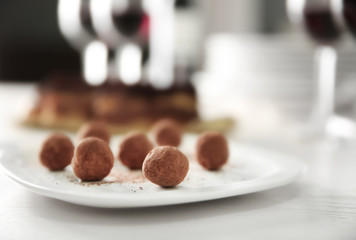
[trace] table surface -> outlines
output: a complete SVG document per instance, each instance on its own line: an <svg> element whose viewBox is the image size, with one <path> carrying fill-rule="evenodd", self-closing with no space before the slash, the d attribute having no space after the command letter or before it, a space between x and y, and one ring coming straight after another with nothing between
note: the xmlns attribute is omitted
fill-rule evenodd
<svg viewBox="0 0 356 240"><path fill-rule="evenodd" d="M292 143L286 144L285 151L298 155L305 161L309 168L308 173L294 183L272 190L219 200L174 206L132 209L102 209L79 206L37 195L24 189L0 173L0 216L0 239L126 239L130 238L151 239L239 239L320 239L350 240L356 238L356 150L353 143L341 143L316 141ZM20 84L0 84L0 140L16 141L21 134L17 121L19 111L28 103L27 99L34 95L33 86ZM273 146L275 143L259 143Z"/></svg>

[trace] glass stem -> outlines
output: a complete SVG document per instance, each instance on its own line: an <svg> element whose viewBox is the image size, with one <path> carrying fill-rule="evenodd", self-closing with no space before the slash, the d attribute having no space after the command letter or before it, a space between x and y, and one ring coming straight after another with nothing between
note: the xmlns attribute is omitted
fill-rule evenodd
<svg viewBox="0 0 356 240"><path fill-rule="evenodd" d="M96 40L86 45L85 49L81 53L83 67L82 65L85 81L91 85L99 85L103 83L107 79L108 73L108 62L107 64L108 56L108 50L106 45L100 41Z"/></svg>
<svg viewBox="0 0 356 240"><path fill-rule="evenodd" d="M313 118L313 124L316 130L319 131L324 132L327 126L327 122L334 113L335 85L336 73L337 55L336 51L333 47L329 46L322 46L317 49L315 54L316 66L317 87L316 100L315 110Z"/></svg>

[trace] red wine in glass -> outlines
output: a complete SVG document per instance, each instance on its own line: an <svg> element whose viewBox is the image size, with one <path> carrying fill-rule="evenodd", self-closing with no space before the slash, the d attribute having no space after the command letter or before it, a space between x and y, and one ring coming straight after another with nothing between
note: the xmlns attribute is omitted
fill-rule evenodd
<svg viewBox="0 0 356 240"><path fill-rule="evenodd" d="M353 35L356 37L356 0L343 0L343 14L346 24Z"/></svg>
<svg viewBox="0 0 356 240"><path fill-rule="evenodd" d="M327 44L333 43L339 39L341 35L341 31L338 25L335 20L332 12L329 8L322 6L323 7L311 6L310 7L306 6L303 13L305 27L310 36L320 43Z"/></svg>
<svg viewBox="0 0 356 240"><path fill-rule="evenodd" d="M143 9L138 5L129 6L129 7L123 11L115 11L115 9L112 10L112 17L115 27L119 33L127 37L133 38L137 36L140 38L139 43L142 53L141 65L144 65L147 61L149 57L149 49L148 45L149 33L149 17L147 13L143 11Z"/></svg>
<svg viewBox="0 0 356 240"><path fill-rule="evenodd" d="M126 11L118 13L114 12L113 13L113 20L116 27L120 33L124 35L129 37L135 35L139 30L143 21L144 17L144 12L140 9L127 9Z"/></svg>

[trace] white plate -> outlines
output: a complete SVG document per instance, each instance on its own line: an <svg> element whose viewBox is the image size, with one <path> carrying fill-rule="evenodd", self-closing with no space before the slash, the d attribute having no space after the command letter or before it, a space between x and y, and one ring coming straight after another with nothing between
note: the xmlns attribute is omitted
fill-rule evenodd
<svg viewBox="0 0 356 240"><path fill-rule="evenodd" d="M38 146L26 150L17 148L13 146L0 147L0 166L4 173L16 182L33 192L49 197L77 204L96 207L111 208L143 207L169 205L195 202L230 197L269 189L288 184L296 180L305 169L305 165L295 157L271 150L261 148L246 144L230 142L230 155L229 162L220 171L210 172L205 170L194 160L193 153L196 137L188 134L184 139L181 149L190 158L190 169L186 179L177 187L169 189L163 189L149 182L142 177L141 171L129 171L116 160L114 168L111 175L105 179L106 183L84 183L77 180L69 166L63 172L50 172L38 163Z"/></svg>

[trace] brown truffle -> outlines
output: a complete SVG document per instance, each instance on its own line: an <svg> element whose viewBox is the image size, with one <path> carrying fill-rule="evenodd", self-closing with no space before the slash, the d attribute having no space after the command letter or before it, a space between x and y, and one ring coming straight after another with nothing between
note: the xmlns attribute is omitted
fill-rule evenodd
<svg viewBox="0 0 356 240"><path fill-rule="evenodd" d="M84 181L97 181L101 180L107 176L110 172L113 166L114 157L110 148L108 144L104 141L98 138L93 137L89 137L81 141L79 145L75 149L74 156L72 162L74 172L77 177Z"/></svg>
<svg viewBox="0 0 356 240"><path fill-rule="evenodd" d="M177 185L183 181L187 174L189 169L189 162L186 156L175 147L169 146L162 146L153 149L147 156L143 164L143 172L145 177L152 182L162 187L173 187Z"/></svg>
<svg viewBox="0 0 356 240"><path fill-rule="evenodd" d="M226 139L222 134L213 132L208 132L210 133L205 133L201 134L197 142L196 149L196 156L199 163L205 168L209 170L216 170L220 168L227 162L229 153L228 149L228 145Z"/></svg>
<svg viewBox="0 0 356 240"><path fill-rule="evenodd" d="M148 139L145 134L137 132L133 132L135 133L129 133L122 141L119 147L118 158L123 164L131 169L141 169L142 167L143 162L146 156L153 147L153 145Z"/></svg>
<svg viewBox="0 0 356 240"><path fill-rule="evenodd" d="M170 119L164 119L155 123L153 127L152 126L152 131L155 137L155 139L158 145L162 146L166 145L167 146L173 146L177 147L181 142L182 131L182 127L176 122Z"/></svg>
<svg viewBox="0 0 356 240"><path fill-rule="evenodd" d="M84 139L88 137L96 137L103 140L108 143L109 143L110 139L110 134L108 129L106 125L102 122L89 122L91 123L84 124L79 130L77 136L77 138L79 141Z"/></svg>
<svg viewBox="0 0 356 240"><path fill-rule="evenodd" d="M48 137L43 144L40 153L40 162L50 170L55 171L62 170L71 163L72 157L73 157L74 147L71 140L65 135L59 133L55 133Z"/></svg>

